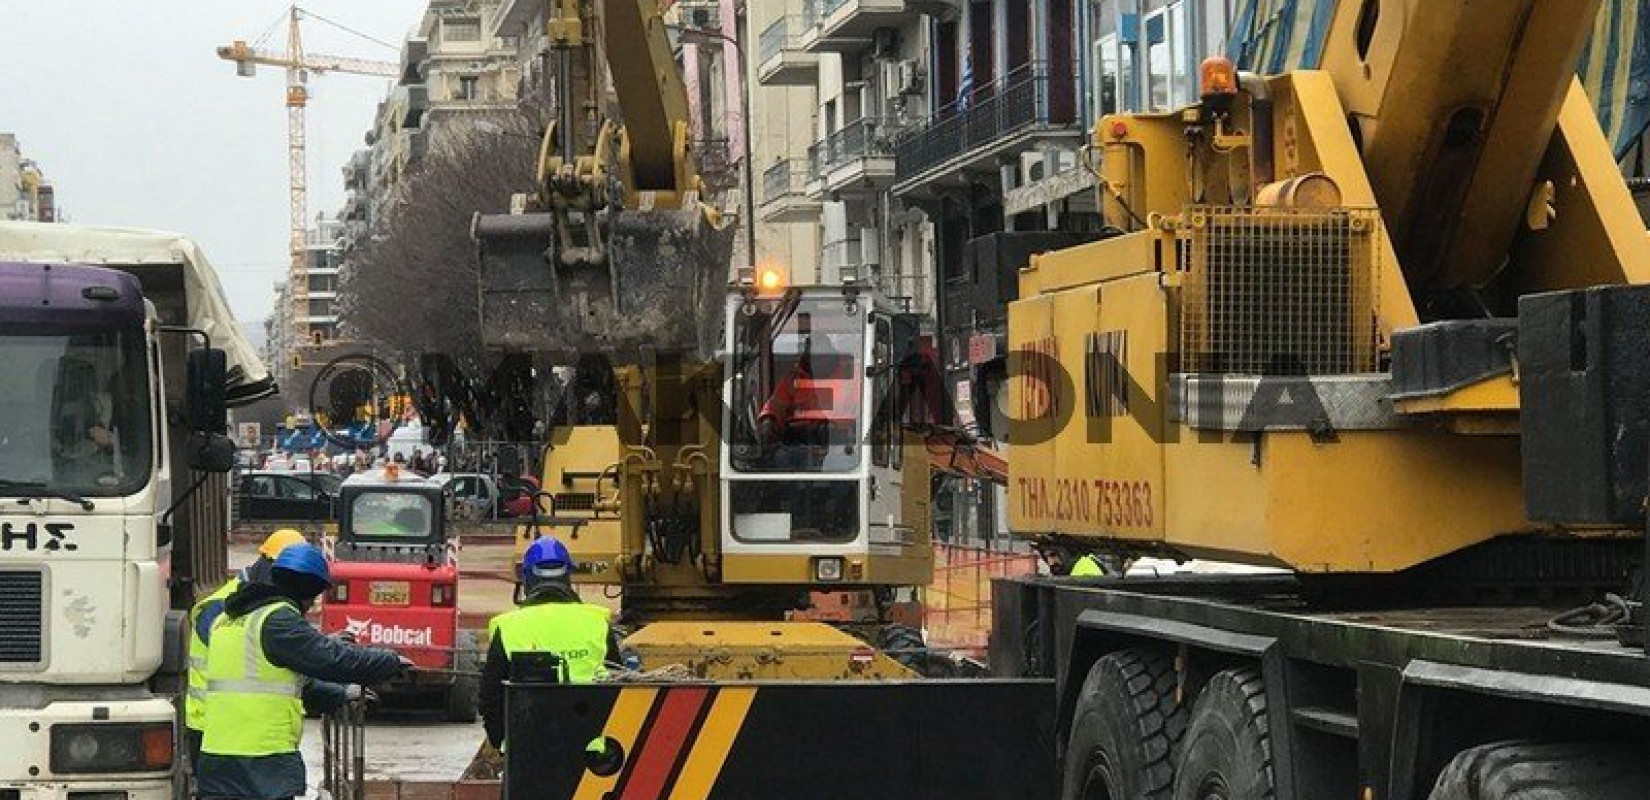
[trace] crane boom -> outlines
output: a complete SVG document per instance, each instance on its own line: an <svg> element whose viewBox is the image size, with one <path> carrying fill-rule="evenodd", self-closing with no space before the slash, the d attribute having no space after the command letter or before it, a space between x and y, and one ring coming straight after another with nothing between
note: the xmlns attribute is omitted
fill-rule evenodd
<svg viewBox="0 0 1650 800"><path fill-rule="evenodd" d="M314 53L305 53L301 61L296 61L282 54L259 48L254 48L244 41L237 40L231 44L217 48L217 54L221 59L239 64L258 65L286 68L297 68L316 73L334 72L382 77L397 77L400 73L399 65L391 62Z"/></svg>

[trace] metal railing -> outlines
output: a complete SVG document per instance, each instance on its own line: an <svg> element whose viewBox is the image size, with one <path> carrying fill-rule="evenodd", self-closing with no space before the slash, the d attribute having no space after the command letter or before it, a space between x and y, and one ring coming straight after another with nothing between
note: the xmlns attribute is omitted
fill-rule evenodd
<svg viewBox="0 0 1650 800"><path fill-rule="evenodd" d="M804 15L787 15L770 24L759 36L759 64L763 64L776 57L786 50L800 50L799 39L806 30L812 26Z"/></svg>
<svg viewBox="0 0 1650 800"><path fill-rule="evenodd" d="M364 722L365 718L365 702L353 700L336 710L324 716L322 725L323 747L323 772L320 786L324 796L337 800L365 800Z"/></svg>
<svg viewBox="0 0 1650 800"><path fill-rule="evenodd" d="M840 164L856 159L877 156L890 156L894 154L894 142L899 130L898 125L890 120L874 117L862 117L843 126L809 148L810 159L816 175L821 175Z"/></svg>
<svg viewBox="0 0 1650 800"><path fill-rule="evenodd" d="M1055 91L1075 91L1076 80L1068 76L1057 82L1045 63L1035 62L1024 65L998 80L940 109L925 124L912 128L895 143L897 179L904 180L970 151L1024 130L1050 125L1076 124L1074 98L1058 98Z"/></svg>
<svg viewBox="0 0 1650 800"><path fill-rule="evenodd" d="M803 194L809 175L809 163L806 159L792 158L777 162L764 171L763 180L763 193L762 198L764 203L771 203L788 196Z"/></svg>

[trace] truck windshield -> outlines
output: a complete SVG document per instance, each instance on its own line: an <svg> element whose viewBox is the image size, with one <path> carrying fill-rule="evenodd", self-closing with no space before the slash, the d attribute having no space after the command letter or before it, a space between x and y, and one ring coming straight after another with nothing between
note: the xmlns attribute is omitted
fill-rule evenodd
<svg viewBox="0 0 1650 800"><path fill-rule="evenodd" d="M102 330L82 332L33 332L0 325L0 481L33 486L43 493L65 493L82 496L116 496L134 493L148 483L151 467L150 397L143 336L140 330ZM32 493L14 488L0 491L13 495Z"/></svg>
<svg viewBox="0 0 1650 800"><path fill-rule="evenodd" d="M861 461L860 432L865 342L864 311L838 297L809 298L794 296L755 313L734 315L737 325L732 398L732 463L736 470L750 472L845 472L854 470Z"/></svg>

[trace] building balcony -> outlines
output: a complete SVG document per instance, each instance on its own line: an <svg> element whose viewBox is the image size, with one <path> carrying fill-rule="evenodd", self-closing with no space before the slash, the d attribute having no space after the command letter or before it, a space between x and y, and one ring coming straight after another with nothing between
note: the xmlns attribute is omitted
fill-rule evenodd
<svg viewBox="0 0 1650 800"><path fill-rule="evenodd" d="M851 122L810 148L809 153L813 169L809 189L811 193L821 196L825 193L880 190L890 186L896 175L894 144L899 128L892 121L871 117L866 117Z"/></svg>
<svg viewBox="0 0 1650 800"><path fill-rule="evenodd" d="M520 35L524 30L547 6L542 0L502 0L485 22L484 31L486 37L491 38Z"/></svg>
<svg viewBox="0 0 1650 800"><path fill-rule="evenodd" d="M406 40L403 46L401 55L402 73L399 78L399 84L404 85L412 85L424 83L424 69L430 54L430 48L428 39L421 37L414 37Z"/></svg>
<svg viewBox="0 0 1650 800"><path fill-rule="evenodd" d="M924 187L939 178L967 171L995 170L1002 158L1056 143L1077 147L1082 143L1083 133L1077 112L1075 75L1052 75L1044 64L1028 64L933 115L926 123L905 132L894 146L897 162L897 173L893 193L906 194Z"/></svg>
<svg viewBox="0 0 1650 800"><path fill-rule="evenodd" d="M408 85L397 88L397 93L401 95L397 100L398 127L405 129L416 129L421 127L424 114L429 109L429 89L423 85Z"/></svg>
<svg viewBox="0 0 1650 800"><path fill-rule="evenodd" d="M791 15L779 18L761 33L759 41L758 81L763 85L776 86L812 86L818 84L819 56L803 48L803 38L809 27L803 15Z"/></svg>
<svg viewBox="0 0 1650 800"><path fill-rule="evenodd" d="M803 48L812 53L853 53L872 46L874 33L879 28L896 27L918 13L907 0L810 0L804 20L807 27L802 39Z"/></svg>
<svg viewBox="0 0 1650 800"><path fill-rule="evenodd" d="M718 31L722 29L721 8L719 0L679 0L674 6L680 13L680 24L697 29Z"/></svg>
<svg viewBox="0 0 1650 800"><path fill-rule="evenodd" d="M764 171L762 203L758 211L761 221L774 223L812 222L818 218L821 206L820 202L809 194L810 164L806 159L786 159L773 164Z"/></svg>

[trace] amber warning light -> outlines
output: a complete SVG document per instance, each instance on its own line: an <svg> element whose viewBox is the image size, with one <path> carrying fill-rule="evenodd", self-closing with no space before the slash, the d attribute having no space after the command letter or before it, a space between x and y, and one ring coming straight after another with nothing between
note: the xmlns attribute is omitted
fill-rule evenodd
<svg viewBox="0 0 1650 800"><path fill-rule="evenodd" d="M758 281L759 289L764 292L776 292L784 288L784 277L777 268L768 267L761 270Z"/></svg>

